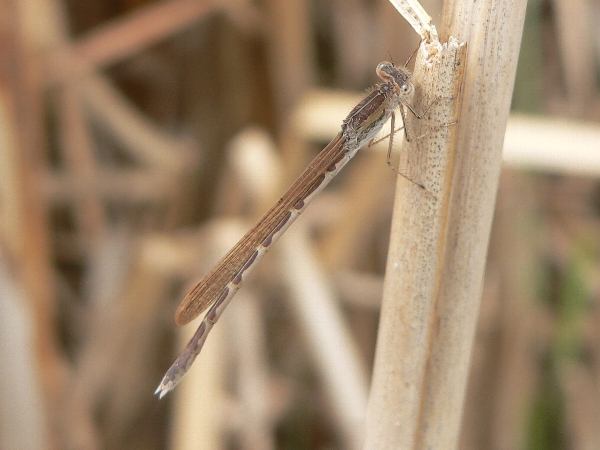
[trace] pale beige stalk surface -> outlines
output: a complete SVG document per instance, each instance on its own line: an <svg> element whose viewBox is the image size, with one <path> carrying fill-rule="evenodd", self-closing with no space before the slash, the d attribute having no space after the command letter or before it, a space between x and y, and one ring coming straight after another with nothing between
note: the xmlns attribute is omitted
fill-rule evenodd
<svg viewBox="0 0 600 450"><path fill-rule="evenodd" d="M446 2L440 33L442 43L452 35L460 42L468 42L468 47L450 46L441 50L430 45L428 55L420 51L415 62L415 82L418 92L417 112L421 110L435 98L439 98L430 111L431 119L408 121L413 134L426 133L428 128L451 122L454 113L459 123L428 134L405 147L400 172L425 186L427 193L401 176L398 182L371 394L367 416L366 449L452 449L457 447L463 403L482 285L488 243L500 170L503 139L509 111L523 24L526 1L501 1L491 2ZM464 73L460 97L457 90L462 69Z"/></svg>

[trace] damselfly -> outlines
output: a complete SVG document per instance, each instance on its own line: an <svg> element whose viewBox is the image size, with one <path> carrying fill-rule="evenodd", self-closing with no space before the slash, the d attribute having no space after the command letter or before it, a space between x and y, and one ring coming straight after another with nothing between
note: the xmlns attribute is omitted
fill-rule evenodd
<svg viewBox="0 0 600 450"><path fill-rule="evenodd" d="M388 154L389 159L395 123L395 109L399 108L404 123L406 106L416 117L421 118L408 102L415 94L409 71L387 62L382 62L377 66L376 73L384 81L373 87L368 94L350 113L342 123L341 131L315 158L281 198L259 221L184 298L176 311L176 323L183 326L209 308L199 327L180 355L166 373L155 393L161 398L174 388L189 369L202 348L209 332L246 278L269 248L299 216L313 199L363 146L370 143L391 117L391 132Z"/></svg>

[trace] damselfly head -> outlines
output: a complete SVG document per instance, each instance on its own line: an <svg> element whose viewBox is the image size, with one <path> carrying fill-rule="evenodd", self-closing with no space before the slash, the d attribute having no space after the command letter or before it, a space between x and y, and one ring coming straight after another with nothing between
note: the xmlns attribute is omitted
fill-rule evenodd
<svg viewBox="0 0 600 450"><path fill-rule="evenodd" d="M406 69L398 68L389 62L385 61L379 64L376 69L377 75L384 81L393 83L394 89L404 101L409 100L414 96L414 87L410 79L410 74Z"/></svg>

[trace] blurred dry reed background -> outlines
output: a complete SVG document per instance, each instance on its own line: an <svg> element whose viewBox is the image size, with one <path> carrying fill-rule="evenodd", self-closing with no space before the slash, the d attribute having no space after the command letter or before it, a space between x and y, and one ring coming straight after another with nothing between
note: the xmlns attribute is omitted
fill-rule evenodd
<svg viewBox="0 0 600 450"><path fill-rule="evenodd" d="M403 63L418 44L417 36L386 1L338 0L201 1L2 0L1 4L0 145L0 321L0 448L21 449L192 449L304 449L351 448L365 403L372 364L395 178L382 152L364 150L306 212L259 267L210 336L204 352L176 391L160 402L151 394L194 328L174 329L173 311L183 294L279 195L338 128L362 90L376 81L373 68L383 59ZM502 175L461 440L461 449L600 449L600 343L599 272L600 234L598 173L589 163L580 172L566 164L545 164L543 155L524 167L517 156ZM593 123L600 119L597 89L599 1L530 1L513 104L514 110ZM557 142L565 160L577 158L576 138ZM436 22L442 4L421 2ZM519 133L507 137L507 144L523 142ZM563 122L555 121L551 127L562 136Z"/></svg>

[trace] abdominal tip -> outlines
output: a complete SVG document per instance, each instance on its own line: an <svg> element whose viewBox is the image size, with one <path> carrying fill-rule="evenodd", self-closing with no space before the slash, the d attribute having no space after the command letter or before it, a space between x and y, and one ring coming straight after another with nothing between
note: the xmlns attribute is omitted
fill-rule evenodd
<svg viewBox="0 0 600 450"><path fill-rule="evenodd" d="M171 386L172 383L167 381L167 382L163 379L160 384L157 388L154 394L159 396L159 400L161 399L168 393L172 390L173 386Z"/></svg>

